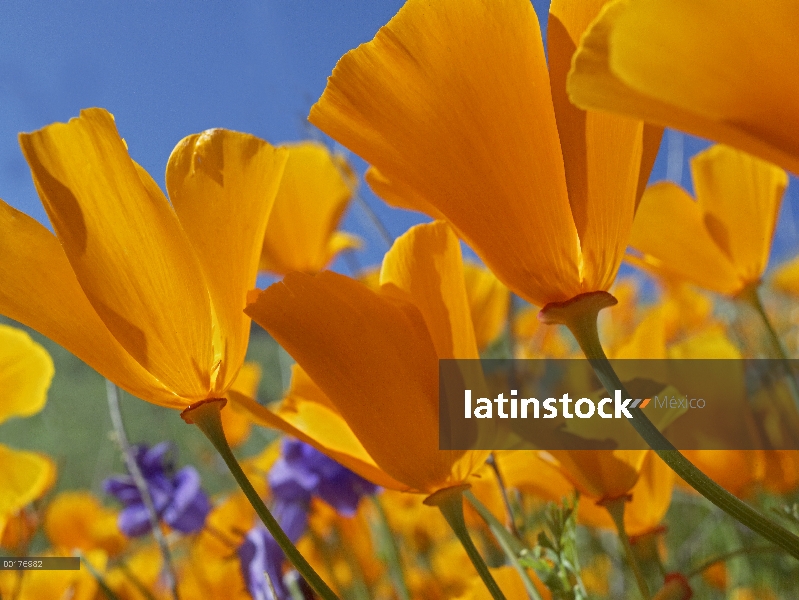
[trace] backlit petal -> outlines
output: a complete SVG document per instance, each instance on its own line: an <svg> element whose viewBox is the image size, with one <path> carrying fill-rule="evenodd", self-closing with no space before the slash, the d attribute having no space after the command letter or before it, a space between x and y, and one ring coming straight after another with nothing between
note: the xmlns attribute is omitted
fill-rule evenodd
<svg viewBox="0 0 799 600"><path fill-rule="evenodd" d="M464 275L472 320L474 327L477 345L479 349L484 349L500 335L507 324L510 296L510 291L496 277L489 269L467 261L464 265Z"/></svg>
<svg viewBox="0 0 799 600"><path fill-rule="evenodd" d="M782 169L738 150L722 145L716 145L691 159L691 169L697 200L704 212L705 225L717 244L728 256L742 281L748 283L758 282L767 265L775 226L783 194L788 184L787 174Z"/></svg>
<svg viewBox="0 0 799 600"><path fill-rule="evenodd" d="M351 170L343 158L333 155L321 144L306 142L292 146L287 146L288 158L265 234L261 259L261 269L282 275L292 271L316 272L325 268L333 257L329 251L329 243L345 211L357 182Z"/></svg>
<svg viewBox="0 0 799 600"><path fill-rule="evenodd" d="M424 213L437 220L445 220L446 218L438 209L425 200L410 188L389 180L374 167L369 167L365 174L364 179L374 193L388 204L394 207Z"/></svg>
<svg viewBox="0 0 799 600"><path fill-rule="evenodd" d="M35 414L43 408L47 398L47 394L54 372L53 361L45 349L31 339L25 331L0 323L0 389L2 393L0 401L0 423L11 417L23 417Z"/></svg>
<svg viewBox="0 0 799 600"><path fill-rule="evenodd" d="M243 362L247 347L251 320L243 313L247 292L254 287L264 232L279 184L285 161L284 152L253 136L221 129L213 129L184 138L174 149L167 166L166 179L167 189L179 219L200 261L211 297L221 338L215 341L215 368L221 362L220 371L212 373L213 392L219 394L231 384Z"/></svg>
<svg viewBox="0 0 799 600"><path fill-rule="evenodd" d="M688 0L665 2L658 0L619 0L606 10L582 41L569 82L570 97L576 105L624 113L655 123L676 128L734 146L799 173L799 81L793 69L799 61L799 47L795 42L795 32L799 27L799 7L794 3L776 0L754 3L713 0L699 3Z"/></svg>
<svg viewBox="0 0 799 600"><path fill-rule="evenodd" d="M561 143L570 203L584 258L584 291L607 290L611 285L622 260L632 224L643 153L643 122L602 112L580 110L569 101L566 91L566 78L574 51L585 29L598 14L605 1L577 2L566 0L555 0L550 7L547 40L552 95Z"/></svg>
<svg viewBox="0 0 799 600"><path fill-rule="evenodd" d="M347 424L333 407L300 398L294 398L288 407L281 406L274 411L230 389L227 393L232 405L247 412L255 422L262 426L278 430L313 446L343 465L367 479L384 487L404 491L408 489L408 485L399 482L385 473L368 454Z"/></svg>
<svg viewBox="0 0 799 600"><path fill-rule="evenodd" d="M577 233L569 207L562 159L538 21L529 0L445 0L433 3L410 0L371 41L346 54L337 65L319 102L311 109L310 121L370 163L389 181L435 207L507 286L535 304L568 299L581 292Z"/></svg>
<svg viewBox="0 0 799 600"><path fill-rule="evenodd" d="M393 478L418 491L431 491L447 482L453 465L464 452L438 451L438 357L419 310L412 305L378 295L359 282L331 272L323 272L314 276L294 272L260 294L246 312L270 333L297 361L330 400L377 464Z"/></svg>
<svg viewBox="0 0 799 600"><path fill-rule="evenodd" d="M211 314L207 290L201 269L171 207L152 179L132 161L109 113L101 109L87 109L68 123L56 123L34 133L20 135L20 143L33 175L35 185L74 272L90 303L119 343L146 369L177 394L187 399L203 398L208 393L213 357L211 338Z"/></svg>
<svg viewBox="0 0 799 600"><path fill-rule="evenodd" d="M409 301L420 310L439 358L479 358L463 274L463 265L459 241L447 224L441 220L430 224L417 225L397 239L384 258L380 276L381 291L390 294L395 287L399 292L398 297Z"/></svg>
<svg viewBox="0 0 799 600"><path fill-rule="evenodd" d="M4 528L6 519L14 513L43 495L53 483L55 474L55 464L47 457L38 453L16 450L0 444L0 464L4 465L0 471L0 537Z"/></svg>
<svg viewBox="0 0 799 600"><path fill-rule="evenodd" d="M706 228L704 216L700 206L682 188L670 182L659 182L647 188L638 209L630 238L630 246L655 260L654 266L682 279L690 281L710 290L730 294L737 292L743 285L731 261L721 250Z"/></svg>
<svg viewBox="0 0 799 600"><path fill-rule="evenodd" d="M556 461L565 477L569 479L580 492L595 500L603 500L619 498L628 493L637 482L642 465L648 451L638 450L595 451L587 450L558 450L548 452Z"/></svg>
<svg viewBox="0 0 799 600"><path fill-rule="evenodd" d="M87 299L58 240L38 222L0 201L0 281L0 312L38 331L74 354L109 379L135 396L163 405L177 407L185 406L185 402L169 390L129 355L107 329Z"/></svg>

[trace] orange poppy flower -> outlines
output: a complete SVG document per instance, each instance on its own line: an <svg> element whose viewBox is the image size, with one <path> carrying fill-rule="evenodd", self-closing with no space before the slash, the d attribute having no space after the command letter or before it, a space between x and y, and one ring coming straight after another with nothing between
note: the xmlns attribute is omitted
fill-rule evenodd
<svg viewBox="0 0 799 600"><path fill-rule="evenodd" d="M569 96L576 105L586 108L606 110L681 130L739 148L799 174L799 81L795 73L799 52L794 32L799 28L799 7L796 3L771 0L732 3L722 0L695 2L691 0L617 0L608 4L580 41L568 82Z"/></svg>
<svg viewBox="0 0 799 600"><path fill-rule="evenodd" d="M243 312L247 292L254 284L264 232L284 164L284 152L252 136L219 129L188 136L177 145L167 164L166 183L169 201L152 178L131 158L109 112L95 108L82 111L80 117L20 136L20 143L55 233L0 201L0 312L33 328L54 340L131 394L157 404L179 408L207 398L223 396L236 377L247 350L250 320Z"/></svg>
<svg viewBox="0 0 799 600"><path fill-rule="evenodd" d="M369 180L383 197L447 220L506 286L535 305L568 300L582 293L608 289L613 282L627 244L636 202L648 177L660 140L660 131L650 130L642 122L576 109L566 97L565 82L571 58L580 36L604 3L557 0L550 9L548 36L549 71L536 15L529 0L445 0L433 3L410 0L372 40L347 53L338 63L320 100L311 108L310 121L375 167Z"/></svg>

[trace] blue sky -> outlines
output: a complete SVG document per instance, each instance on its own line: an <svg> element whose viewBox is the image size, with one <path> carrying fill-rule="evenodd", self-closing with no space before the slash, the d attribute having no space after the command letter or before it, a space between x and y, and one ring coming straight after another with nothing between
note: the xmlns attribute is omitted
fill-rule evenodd
<svg viewBox="0 0 799 600"><path fill-rule="evenodd" d="M134 159L141 163L162 186L165 163L174 145L186 135L212 127L224 127L253 133L274 143L307 138L316 135L305 121L309 108L319 96L339 56L368 39L402 6L399 0L354 0L176 1L55 2L7 0L0 4L0 199L46 223L46 219L17 143L17 132L34 130L52 122L68 120L86 106L101 106L111 111ZM345 220L345 228L362 236L367 243L360 259L363 264L378 263L386 247L361 208L353 205ZM794 254L798 238L795 229L796 189L790 189L778 232L774 258L781 260ZM392 235L398 235L423 217L387 208L364 189L363 196L385 222ZM706 146L706 142L682 136L685 159ZM661 154L652 179L666 178L665 151ZM544 23L548 3L537 0L533 2ZM691 186L687 163L682 170L681 184Z"/></svg>

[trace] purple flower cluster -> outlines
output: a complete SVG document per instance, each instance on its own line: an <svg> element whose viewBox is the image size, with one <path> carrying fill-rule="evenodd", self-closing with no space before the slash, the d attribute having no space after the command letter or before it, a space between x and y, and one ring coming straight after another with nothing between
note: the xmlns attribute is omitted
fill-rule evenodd
<svg viewBox="0 0 799 600"><path fill-rule="evenodd" d="M269 473L268 478L273 497L272 513L289 538L295 543L304 533L307 528L309 507L312 497L319 498L334 508L339 514L350 517L355 515L361 497L376 493L377 487L307 444L294 439L285 439L282 446L282 455L275 463ZM259 600L284 600L290 596L283 582L282 568L285 556L274 539L260 523L248 533L238 552L245 581L252 596ZM277 599L271 594L264 573L268 575L277 595Z"/></svg>
<svg viewBox="0 0 799 600"><path fill-rule="evenodd" d="M160 520L176 530L185 533L191 533L201 530L211 507L208 497L202 490L199 474L193 466L187 466L175 472L172 457L174 453L174 445L168 442L163 442L149 448L144 445L133 446L135 458L145 480L156 512ZM151 531L151 525L149 515L141 495L131 475L120 475L107 478L103 483L103 489L122 503L124 507L119 516L118 524L122 532L129 537L139 537Z"/></svg>

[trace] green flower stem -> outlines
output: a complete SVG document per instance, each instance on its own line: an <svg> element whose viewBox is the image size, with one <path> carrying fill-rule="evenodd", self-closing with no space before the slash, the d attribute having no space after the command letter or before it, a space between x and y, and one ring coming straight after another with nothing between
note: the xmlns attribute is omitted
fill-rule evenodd
<svg viewBox="0 0 799 600"><path fill-rule="evenodd" d="M281 548L288 559L318 595L324 600L339 600L335 594L315 571L290 540L266 506L250 482L231 450L224 433L221 421L221 409L226 404L226 399L209 399L191 405L181 413L181 417L189 424L196 424L216 449L228 467L231 473L269 532Z"/></svg>
<svg viewBox="0 0 799 600"><path fill-rule="evenodd" d="M102 575L81 552L77 552L77 556L80 558L81 562L86 568L97 583L101 591L107 600L119 600L119 598L108 585Z"/></svg>
<svg viewBox="0 0 799 600"><path fill-rule="evenodd" d="M651 600L650 592L639 563L633 551L624 523L624 515L625 507L628 497L619 497L602 503L609 513L617 529L619 537L625 552L628 563L633 572L641 596L646 600Z"/></svg>
<svg viewBox="0 0 799 600"><path fill-rule="evenodd" d="M526 592L531 600L543 600L525 568L521 564L519 560L520 554L526 550L520 541L509 533L503 525L474 495L471 491L466 491L464 495L468 501L486 523L510 562L522 579Z"/></svg>
<svg viewBox="0 0 799 600"><path fill-rule="evenodd" d="M390 527L385 510L378 496L375 495L371 497L378 517L378 522L383 549L388 564L390 577L393 581L399 600L410 600L410 594L405 581L399 551L395 537Z"/></svg>
<svg viewBox="0 0 799 600"><path fill-rule="evenodd" d="M469 488L468 484L442 489L423 500L426 505L438 507L464 548L489 592L495 600L507 600L491 574L487 566L473 542L466 526L463 510L463 492Z"/></svg>
<svg viewBox="0 0 799 600"><path fill-rule="evenodd" d="M791 366L789 358L781 342L779 337L770 320L760 299L759 292L759 283L749 285L744 289L735 297L739 300L748 305L755 310L759 316L766 329L769 341L776 355L779 359L785 371L785 375L795 406L799 411L799 388Z"/></svg>
<svg viewBox="0 0 799 600"><path fill-rule="evenodd" d="M655 427L640 408L627 408L633 416L630 423L645 441L672 470L694 489L733 518L783 549L795 558L799 559L799 537L761 514L717 484L680 453L668 439ZM618 388L624 397L630 397L608 360L600 344L597 327L597 318L600 310L616 304L615 297L605 292L593 292L578 296L568 302L548 304L542 310L538 317L545 323L566 325L574 336L604 387L612 395Z"/></svg>
<svg viewBox="0 0 799 600"><path fill-rule="evenodd" d="M775 552L782 549L775 546L755 546L751 547L742 548L719 555L704 562L689 572L685 574L686 579L690 579L699 575L706 570L719 563L725 562L736 557L754 554Z"/></svg>
<svg viewBox="0 0 799 600"><path fill-rule="evenodd" d="M521 538L520 533L517 527L515 516L508 494L504 479L497 463L495 454L492 452L487 461L496 476L498 485L508 518L508 528L511 534L517 538Z"/></svg>
<svg viewBox="0 0 799 600"><path fill-rule="evenodd" d="M136 460L128 440L121 412L119 401L119 391L115 384L106 379L106 387L109 410L117 441L120 446L127 469L131 476L147 511L153 537L156 541L163 559L167 583L174 600L179 600L178 582L168 543L163 533L150 491L149 487Z"/></svg>

